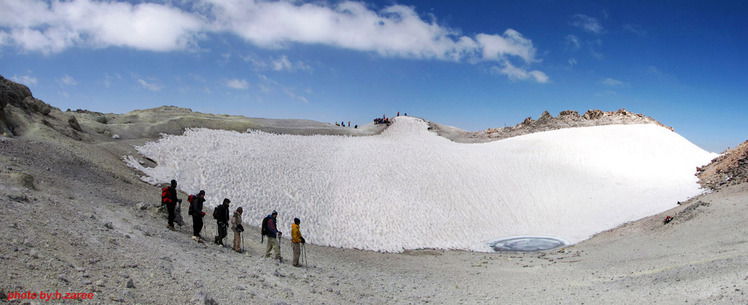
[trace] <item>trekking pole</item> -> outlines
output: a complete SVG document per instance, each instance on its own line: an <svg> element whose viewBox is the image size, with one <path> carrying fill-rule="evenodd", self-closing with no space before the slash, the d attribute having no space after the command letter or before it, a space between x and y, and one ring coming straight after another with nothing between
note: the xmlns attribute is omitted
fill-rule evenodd
<svg viewBox="0 0 748 305"><path fill-rule="evenodd" d="M304 267L309 266L309 262L306 259L306 243L302 243L304 244L301 244L301 253L304 254Z"/></svg>
<svg viewBox="0 0 748 305"><path fill-rule="evenodd" d="M224 248L226 248L226 244L228 235L228 230L227 232L228 227L228 223L225 223L224 226L224 232L225 230L227 234L224 237L222 241L224 245Z"/></svg>

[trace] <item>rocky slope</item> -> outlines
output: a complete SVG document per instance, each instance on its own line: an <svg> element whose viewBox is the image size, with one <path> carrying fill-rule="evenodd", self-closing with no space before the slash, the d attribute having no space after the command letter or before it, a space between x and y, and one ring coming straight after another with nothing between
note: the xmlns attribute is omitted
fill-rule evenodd
<svg viewBox="0 0 748 305"><path fill-rule="evenodd" d="M64 112L34 97L27 86L10 81L0 76L0 130L4 136L20 136L39 129L44 130L43 134L55 137L62 135L77 140L87 142L141 139L157 139L162 133L171 134L181 134L186 128L204 128L230 130L242 132L252 129L268 132L305 135L312 134L347 135L368 135L377 133L384 129L384 125L373 125L357 129L334 126L328 123L297 119L273 119L255 118L233 115L217 115L194 112L190 109L171 106L166 106L143 110L137 110L124 114L103 113L79 109L73 111L69 109Z"/></svg>
<svg viewBox="0 0 748 305"><path fill-rule="evenodd" d="M726 186L735 185L748 182L748 140L735 148L729 149L724 152L718 157L713 160L710 164L697 168L697 174L701 186L709 189L716 190Z"/></svg>
<svg viewBox="0 0 748 305"><path fill-rule="evenodd" d="M656 124L672 130L672 128L664 125L650 117L641 114L633 113L623 109L612 112L607 112L595 109L596 110L588 110L585 114L580 116L577 111L568 110L560 112L557 117L553 117L549 112L545 111L538 120L534 120L530 117L526 118L523 122L512 127L494 128L490 128L484 131L472 132L462 130L434 123L431 124L431 129L440 135L457 142L472 143L493 141L533 133L567 128L627 124Z"/></svg>

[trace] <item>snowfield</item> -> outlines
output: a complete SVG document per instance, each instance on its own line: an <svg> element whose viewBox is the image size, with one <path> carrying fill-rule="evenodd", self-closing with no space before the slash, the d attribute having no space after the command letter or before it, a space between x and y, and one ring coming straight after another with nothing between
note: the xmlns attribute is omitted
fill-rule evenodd
<svg viewBox="0 0 748 305"><path fill-rule="evenodd" d="M209 211L225 197L232 199L231 210L243 206L245 223L260 227L261 219L273 210L278 210L281 231L289 235L293 217L302 219L302 232L308 242L320 245L390 252L424 248L459 249L489 252L491 241L516 236L549 236L576 243L621 224L664 211L701 192L694 175L696 167L707 163L716 156L699 148L677 134L657 125L618 125L565 129L533 134L483 144L458 144L431 133L425 121L411 117L398 117L391 126L379 135L363 137L278 135L255 131L244 133L203 129L189 130L180 136L169 135L138 148L138 152L159 162L156 168L145 168L132 156L124 158L129 165L144 173L144 181L156 184L178 179L180 189L193 194L204 188Z"/></svg>

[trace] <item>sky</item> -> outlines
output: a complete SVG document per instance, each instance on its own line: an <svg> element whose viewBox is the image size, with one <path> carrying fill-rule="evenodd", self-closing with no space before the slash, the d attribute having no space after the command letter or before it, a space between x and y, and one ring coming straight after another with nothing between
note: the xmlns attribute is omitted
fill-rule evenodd
<svg viewBox="0 0 748 305"><path fill-rule="evenodd" d="M298 118L363 125L382 115L393 116L400 112L472 131L515 125L530 117L537 119L544 110L556 116L562 110L576 110L581 114L590 109L613 111L623 108L655 118L705 150L718 152L746 141L748 101L748 1L561 1L543 0L515 1L368 1L160 0L127 1L117 0L0 0L0 75L28 86L36 97L60 109L84 109L114 114L171 104L201 112L271 118Z"/></svg>

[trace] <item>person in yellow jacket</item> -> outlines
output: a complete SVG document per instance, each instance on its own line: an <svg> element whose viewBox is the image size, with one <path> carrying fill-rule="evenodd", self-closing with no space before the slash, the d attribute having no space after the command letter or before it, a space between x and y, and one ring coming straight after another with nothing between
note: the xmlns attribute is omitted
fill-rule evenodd
<svg viewBox="0 0 748 305"><path fill-rule="evenodd" d="M292 241L293 256L292 265L296 267L299 267L300 248L300 244L305 243L305 239L302 236L300 232L300 218L294 218L294 222L292 225L291 235L292 237L291 241Z"/></svg>

